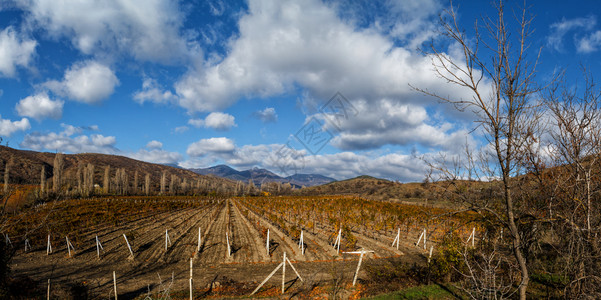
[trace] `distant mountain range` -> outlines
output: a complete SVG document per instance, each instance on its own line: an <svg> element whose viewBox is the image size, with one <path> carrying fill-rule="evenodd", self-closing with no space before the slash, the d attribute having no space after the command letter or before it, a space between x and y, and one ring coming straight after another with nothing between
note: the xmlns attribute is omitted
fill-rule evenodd
<svg viewBox="0 0 601 300"><path fill-rule="evenodd" d="M190 169L189 170L202 175L212 175L232 180L239 181L246 183L251 179L256 186L260 186L262 183L271 182L289 183L296 187L307 187L325 184L335 181L335 179L317 174L297 174L286 177L282 177L268 170L264 169L255 168L247 170L241 171L236 170L226 165L219 165L208 168Z"/></svg>

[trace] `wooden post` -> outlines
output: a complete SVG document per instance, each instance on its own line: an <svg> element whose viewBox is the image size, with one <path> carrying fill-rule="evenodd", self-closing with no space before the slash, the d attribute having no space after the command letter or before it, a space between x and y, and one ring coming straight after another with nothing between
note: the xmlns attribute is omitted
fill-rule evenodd
<svg viewBox="0 0 601 300"><path fill-rule="evenodd" d="M299 244L299 246L301 250L301 254L304 255L304 231L301 231L300 239Z"/></svg>
<svg viewBox="0 0 601 300"><path fill-rule="evenodd" d="M397 235L393 241L393 242L391 246L391 247L395 247L394 246L396 242L396 247L397 251L399 249L400 235L400 228L398 228L398 230Z"/></svg>
<svg viewBox="0 0 601 300"><path fill-rule="evenodd" d="M98 259L100 256L99 257L100 251L99 253L100 249L104 250L99 240L97 234L96 236L96 240L97 254Z"/></svg>
<svg viewBox="0 0 601 300"><path fill-rule="evenodd" d="M358 275L362 261L363 256L365 253L365 251L361 251L360 257L356 270L353 281L353 286L355 286Z"/></svg>
<svg viewBox="0 0 601 300"><path fill-rule="evenodd" d="M269 227L267 231L266 247L267 254L269 255L269 244L270 236L270 232Z"/></svg>
<svg viewBox="0 0 601 300"><path fill-rule="evenodd" d="M117 294L117 290L116 275L114 270L113 272L114 288L115 300L117 300L118 296Z"/></svg>
<svg viewBox="0 0 601 300"><path fill-rule="evenodd" d="M198 231L198 237L197 252L198 253L200 252L201 244L201 229L199 226Z"/></svg>
<svg viewBox="0 0 601 300"><path fill-rule="evenodd" d="M340 229L334 245L334 247L337 247L337 254L339 254L340 247L341 241L341 229Z"/></svg>
<svg viewBox="0 0 601 300"><path fill-rule="evenodd" d="M433 250L433 245L431 245L428 258L428 262L429 264L432 256Z"/></svg>
<svg viewBox="0 0 601 300"><path fill-rule="evenodd" d="M286 261L286 252L284 252L282 265L283 269L282 276L282 294L284 294L285 288L285 279Z"/></svg>
<svg viewBox="0 0 601 300"><path fill-rule="evenodd" d="M272 276L282 267L283 263L280 263L266 278L250 295L251 296L255 294Z"/></svg>
<svg viewBox="0 0 601 300"><path fill-rule="evenodd" d="M50 279L48 279L47 292L47 300L51 299L50 298Z"/></svg>
<svg viewBox="0 0 601 300"><path fill-rule="evenodd" d="M232 256L231 255L231 250L229 240L229 236L227 230L226 232L226 241L227 245L228 257Z"/></svg>
<svg viewBox="0 0 601 300"><path fill-rule="evenodd" d="M168 230L166 228L165 237L165 251L169 250L168 249L168 246L172 245L171 244L170 238L168 234Z"/></svg>
<svg viewBox="0 0 601 300"><path fill-rule="evenodd" d="M25 252L26 252L31 249L31 246L28 238L26 238L24 243L25 245Z"/></svg>
<svg viewBox="0 0 601 300"><path fill-rule="evenodd" d="M50 238L50 234L48 235L47 246L47 254L48 256L51 252L52 254L52 250Z"/></svg>
<svg viewBox="0 0 601 300"><path fill-rule="evenodd" d="M189 287L189 292L190 300L193 300L193 258L190 258L190 270Z"/></svg>
<svg viewBox="0 0 601 300"><path fill-rule="evenodd" d="M12 243L8 235L9 234L5 234L5 241L6 245L10 245L12 248Z"/></svg>
<svg viewBox="0 0 601 300"><path fill-rule="evenodd" d="M424 238L423 249L426 250L426 244L427 238L426 240L427 233L425 227L423 233L424 234Z"/></svg>
<svg viewBox="0 0 601 300"><path fill-rule="evenodd" d="M75 250L73 246L70 242L67 236L65 237L68 251L69 255L70 258L71 256L71 250L72 248L74 252Z"/></svg>
<svg viewBox="0 0 601 300"><path fill-rule="evenodd" d="M123 236L125 240L130 253L131 254L131 258L134 259L134 254L129 243L125 234L123 234Z"/></svg>

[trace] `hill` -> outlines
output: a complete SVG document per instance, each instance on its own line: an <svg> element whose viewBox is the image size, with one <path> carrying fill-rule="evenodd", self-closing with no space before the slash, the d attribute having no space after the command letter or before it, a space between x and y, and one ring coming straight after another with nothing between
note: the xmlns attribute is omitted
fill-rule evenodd
<svg viewBox="0 0 601 300"><path fill-rule="evenodd" d="M176 175L181 181L186 180L191 183L201 182L205 188L235 188L235 183L229 180L213 176L201 175L188 170L165 165L149 163L122 156L88 153L80 154L64 154L64 176L67 184L75 185L78 166L90 164L94 165L94 182L101 185L104 177L105 167L110 166L111 179L116 169L124 169L129 178L133 180L136 170L139 175L139 183L143 182L144 176L149 173L153 189L159 186L161 176L165 171L168 182L171 175ZM50 179L53 175L53 166L55 153L20 150L0 145L0 174L4 175L6 163L12 161L9 173L10 177L9 184L39 184L42 167L45 166L46 178Z"/></svg>

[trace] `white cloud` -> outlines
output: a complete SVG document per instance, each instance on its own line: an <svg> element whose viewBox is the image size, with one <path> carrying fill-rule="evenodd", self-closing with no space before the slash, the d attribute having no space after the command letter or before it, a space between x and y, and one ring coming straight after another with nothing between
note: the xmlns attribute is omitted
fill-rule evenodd
<svg viewBox="0 0 601 300"><path fill-rule="evenodd" d="M146 144L146 148L151 149L161 149L163 146L164 145L160 142L155 140L152 140Z"/></svg>
<svg viewBox="0 0 601 300"><path fill-rule="evenodd" d="M190 129L186 126L179 126L174 129L175 133L181 133L185 132Z"/></svg>
<svg viewBox="0 0 601 300"><path fill-rule="evenodd" d="M277 122L277 118L278 118L277 114L274 108L272 107L268 107L263 110L257 111L253 113L253 116L266 123L269 122Z"/></svg>
<svg viewBox="0 0 601 300"><path fill-rule="evenodd" d="M601 47L601 30L592 33L584 37L577 41L577 51L583 53L588 53L596 51Z"/></svg>
<svg viewBox="0 0 601 300"><path fill-rule="evenodd" d="M116 140L115 136L106 136L98 134L86 135L80 133L91 128L76 127L71 125L61 124L64 129L62 132L58 133L53 132L47 133L34 132L25 136L23 140L20 144L21 147L32 149L37 151L48 150L75 153L94 153L115 154L119 151L115 148Z"/></svg>
<svg viewBox="0 0 601 300"><path fill-rule="evenodd" d="M550 25L550 29L551 33L547 38L547 44L553 48L558 51L563 51L563 40L565 35L572 31L579 30L579 29L590 30L596 25L596 17L592 15L591 16L583 18L566 19L564 18L559 22L554 23Z"/></svg>
<svg viewBox="0 0 601 300"><path fill-rule="evenodd" d="M390 153L382 155L366 153L360 154L349 152L342 152L334 154L316 155L310 155L305 150L290 148L281 144L266 145L245 145L241 147L236 147L232 150L219 152L215 151L206 153L200 160L195 158L180 162L180 166L188 168L204 167L221 162L239 169L246 169L254 167L266 168L282 176L288 176L297 173L307 174L311 173L324 175L337 179L344 179L366 174L382 178L405 181L421 181L424 177L427 168L426 164L413 156L396 153ZM290 150L293 155L278 156L279 151Z"/></svg>
<svg viewBox="0 0 601 300"><path fill-rule="evenodd" d="M141 104L145 102L151 102L159 104L165 104L170 103L178 99L177 97L169 91L164 91L155 79L145 78L143 82L143 86L141 91L136 92L133 96L135 101Z"/></svg>
<svg viewBox="0 0 601 300"><path fill-rule="evenodd" d="M0 115L0 136L9 137L14 133L18 131L25 131L30 129L31 127L29 120L27 118L23 118L19 121L13 121L6 119L2 119Z"/></svg>
<svg viewBox="0 0 601 300"><path fill-rule="evenodd" d="M73 100L90 104L98 103L108 97L113 93L115 88L119 83L119 81L111 69L105 65L95 61L87 61L74 64L70 69L66 71L62 82L54 81L50 81L43 84L43 85L59 95L64 95Z"/></svg>
<svg viewBox="0 0 601 300"><path fill-rule="evenodd" d="M35 95L26 97L26 98L20 100L16 107L17 112L20 116L24 116L31 117L39 121L46 118L59 119L62 117L62 113L64 101L60 100L51 100L46 93L40 93Z"/></svg>
<svg viewBox="0 0 601 300"><path fill-rule="evenodd" d="M190 156L195 157L202 156L213 153L221 153L219 154L231 153L235 148L234 142L232 140L225 137L219 137L217 138L202 139L189 145L186 153Z"/></svg>
<svg viewBox="0 0 601 300"><path fill-rule="evenodd" d="M18 35L13 29L12 27L8 27L0 32L0 75L7 77L11 77L15 76L17 66L24 67L28 67L31 60L34 54L37 43L35 40L31 40Z"/></svg>
<svg viewBox="0 0 601 300"><path fill-rule="evenodd" d="M248 13L239 19L239 37L231 42L227 56L219 60L206 62L203 66L190 69L175 85L179 105L190 111L211 111L224 109L243 97L269 97L289 92L301 87L307 99L315 99L316 109L339 90L354 106L364 104L359 117L348 121L342 139L378 131L389 137L387 141L373 144L372 148L388 143L406 145L417 142L432 145L449 145L455 128L444 128L428 115L452 110L451 106L441 106L432 98L421 95L413 90L408 84L443 95L458 98L472 97L470 92L445 83L433 73L431 59L414 49L412 45L398 46L393 37L373 28L356 28L349 22L340 20L338 11L320 1L283 1L273 2L256 0L249 3ZM398 123L409 132L426 134L431 138L392 138L398 131ZM435 0L426 7L428 11L415 18L423 21L436 15L439 6ZM375 139L364 139L365 143L337 143L345 149L364 149ZM411 5L399 5L396 13L406 15L410 23ZM444 112L445 118L458 118L461 114ZM415 31L411 38L420 39L418 35L427 33ZM405 38L409 36L409 32L395 34ZM432 143L434 137L448 140ZM435 108L429 113L425 108L429 105ZM415 115L403 113L403 110L419 113ZM398 114L390 113L386 106Z"/></svg>
<svg viewBox="0 0 601 300"><path fill-rule="evenodd" d="M212 112L204 119L190 119L187 124L197 127L201 127L212 128L219 131L225 131L229 130L233 127L237 126L234 116L230 115L226 113L216 112Z"/></svg>
<svg viewBox="0 0 601 300"><path fill-rule="evenodd" d="M134 153L126 153L125 155L131 158L152 163L163 164L175 164L182 159L182 155L177 152L169 152L162 149L157 149L155 148L150 150L142 149Z"/></svg>
<svg viewBox="0 0 601 300"><path fill-rule="evenodd" d="M188 46L188 41L182 37L181 28L186 17L179 9L177 1L159 0L137 0L84 1L70 0L63 1L43 0L19 1L22 9L28 12L27 17L30 22L45 30L54 38L69 38L74 47L85 54L95 54L100 55L124 53L140 61L150 61L166 63L176 62L182 58L192 54L197 48L193 45Z"/></svg>

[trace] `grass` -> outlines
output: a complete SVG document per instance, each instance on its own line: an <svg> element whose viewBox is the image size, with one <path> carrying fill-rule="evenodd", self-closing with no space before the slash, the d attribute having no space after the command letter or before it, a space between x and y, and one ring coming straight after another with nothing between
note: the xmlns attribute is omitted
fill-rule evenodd
<svg viewBox="0 0 601 300"><path fill-rule="evenodd" d="M425 285L414 287L391 293L379 295L365 299L381 300L394 299L461 299L449 291L449 288L436 284L432 284L428 285Z"/></svg>

